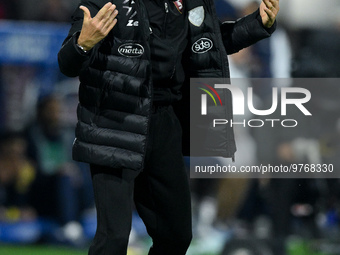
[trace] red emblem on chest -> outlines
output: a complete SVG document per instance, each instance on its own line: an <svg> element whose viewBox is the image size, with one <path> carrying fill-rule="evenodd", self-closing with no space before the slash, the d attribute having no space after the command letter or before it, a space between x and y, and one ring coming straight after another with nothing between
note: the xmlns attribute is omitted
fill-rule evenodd
<svg viewBox="0 0 340 255"><path fill-rule="evenodd" d="M180 13L182 13L183 5L183 0L178 0L173 2L175 5L177 9Z"/></svg>

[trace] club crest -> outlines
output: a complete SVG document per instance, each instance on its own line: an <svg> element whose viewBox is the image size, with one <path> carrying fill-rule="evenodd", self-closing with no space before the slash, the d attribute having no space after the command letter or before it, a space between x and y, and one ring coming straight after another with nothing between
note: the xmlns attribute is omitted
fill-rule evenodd
<svg viewBox="0 0 340 255"><path fill-rule="evenodd" d="M174 4L179 12L182 13L183 7L183 0L176 0L178 1L173 1Z"/></svg>
<svg viewBox="0 0 340 255"><path fill-rule="evenodd" d="M188 17L191 24L198 27L201 26L204 20L205 15L203 6L199 6L189 11L189 17Z"/></svg>

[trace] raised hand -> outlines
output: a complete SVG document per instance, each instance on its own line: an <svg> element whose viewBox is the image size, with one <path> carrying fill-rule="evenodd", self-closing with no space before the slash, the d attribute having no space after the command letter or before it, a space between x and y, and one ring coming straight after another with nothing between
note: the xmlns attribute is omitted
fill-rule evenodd
<svg viewBox="0 0 340 255"><path fill-rule="evenodd" d="M100 10L95 17L92 18L90 12L88 8L84 6L79 7L84 13L84 17L82 29L78 39L78 44L84 48L87 51L91 49L100 41L106 37L116 24L117 22L116 15L117 17L118 12L115 5L109 2L103 6Z"/></svg>
<svg viewBox="0 0 340 255"><path fill-rule="evenodd" d="M260 7L260 13L262 20L263 25L268 28L270 28L274 23L277 15L279 11L279 0L262 0Z"/></svg>

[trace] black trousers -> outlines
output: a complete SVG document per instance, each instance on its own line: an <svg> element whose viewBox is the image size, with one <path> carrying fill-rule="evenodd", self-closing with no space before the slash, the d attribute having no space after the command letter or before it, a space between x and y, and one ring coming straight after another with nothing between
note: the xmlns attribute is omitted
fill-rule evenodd
<svg viewBox="0 0 340 255"><path fill-rule="evenodd" d="M128 169L115 169L91 164L91 170L97 214L97 231L89 251L89 255L126 255L132 219L133 203L145 225L153 243L148 255L181 255L186 253L192 238L191 211L191 203L188 176L185 170L181 145L181 126L170 105L154 109L151 119L150 133L145 164L145 168L141 173Z"/></svg>

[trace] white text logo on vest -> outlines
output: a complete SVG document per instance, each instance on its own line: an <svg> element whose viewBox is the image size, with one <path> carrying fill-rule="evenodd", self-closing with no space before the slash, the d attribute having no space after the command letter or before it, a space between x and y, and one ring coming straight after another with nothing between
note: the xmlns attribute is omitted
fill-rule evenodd
<svg viewBox="0 0 340 255"><path fill-rule="evenodd" d="M144 49L142 45L133 43L127 43L122 45L118 48L118 52L122 55L126 57L132 58L135 57L139 57L143 55L144 53Z"/></svg>
<svg viewBox="0 0 340 255"><path fill-rule="evenodd" d="M210 39L206 38L201 38L195 42L192 46L192 50L194 53L201 54L207 52L213 47L213 43Z"/></svg>

